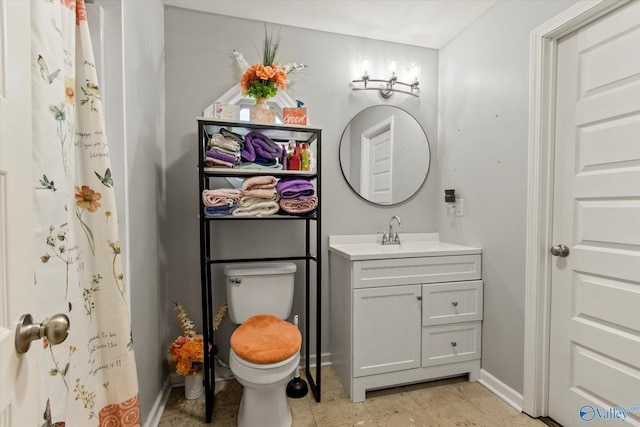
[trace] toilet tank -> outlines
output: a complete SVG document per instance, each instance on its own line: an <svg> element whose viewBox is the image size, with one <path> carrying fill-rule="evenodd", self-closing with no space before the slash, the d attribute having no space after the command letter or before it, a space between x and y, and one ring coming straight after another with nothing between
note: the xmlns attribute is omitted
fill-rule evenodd
<svg viewBox="0 0 640 427"><path fill-rule="evenodd" d="M224 269L226 280L228 311L231 321L237 324L241 324L249 317L260 314L271 314L283 319L288 319L292 307L294 291L294 274L296 270L296 265L292 263L262 263L227 264Z"/></svg>

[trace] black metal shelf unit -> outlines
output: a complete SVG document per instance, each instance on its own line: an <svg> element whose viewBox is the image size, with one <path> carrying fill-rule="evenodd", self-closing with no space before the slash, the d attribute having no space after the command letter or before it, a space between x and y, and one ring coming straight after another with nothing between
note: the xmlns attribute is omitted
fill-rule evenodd
<svg viewBox="0 0 640 427"><path fill-rule="evenodd" d="M198 118L199 158L199 206L201 282L203 329L204 341L209 344L211 349L215 349L213 329L214 303L213 299L212 266L216 264L259 261L275 261L296 260L305 262L305 326L304 330L305 346L305 365L304 372L316 401L320 403L321 393L321 222L320 208L321 198L321 129L303 126L251 123L253 122L217 120L208 118ZM309 215L296 215L282 214L263 217L205 216L202 195L203 191L210 188L210 177L227 177L246 178L260 175L271 175L277 178L292 177L315 179L315 190L318 201L318 206L314 213ZM267 136L275 142L284 143L293 140L315 145L315 171L268 170L252 170L217 167L206 167L204 162L206 147L209 136L218 132L222 128L243 135L255 130ZM305 221L305 253L284 257L238 258L222 259L214 257L211 250L212 224L218 221ZM206 354L204 363L205 399L206 422L210 423L213 417L215 377L214 350ZM311 261L315 263L315 278L316 290L315 299L316 373L314 378L310 370L310 278ZM311 242L312 222L315 227L315 253L311 253L312 247Z"/></svg>

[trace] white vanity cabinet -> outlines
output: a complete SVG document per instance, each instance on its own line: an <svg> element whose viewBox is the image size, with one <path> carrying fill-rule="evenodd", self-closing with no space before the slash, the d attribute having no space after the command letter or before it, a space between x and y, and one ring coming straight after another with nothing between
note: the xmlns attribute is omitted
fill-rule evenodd
<svg viewBox="0 0 640 427"><path fill-rule="evenodd" d="M398 249L372 247L371 251L364 250L363 246L339 244L342 240L331 237L329 246L331 291L331 342L332 366L353 402L364 401L367 390L389 387L467 373L470 381L477 381L480 371L482 303L481 258L480 249L448 244L435 240L420 251L408 245Z"/></svg>

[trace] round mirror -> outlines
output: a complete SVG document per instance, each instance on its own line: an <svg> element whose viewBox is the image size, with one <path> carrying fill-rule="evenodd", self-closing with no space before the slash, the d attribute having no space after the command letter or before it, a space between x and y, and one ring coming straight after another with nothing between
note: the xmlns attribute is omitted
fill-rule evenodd
<svg viewBox="0 0 640 427"><path fill-rule="evenodd" d="M430 149L426 134L416 119L405 111L395 106L378 105L367 108L356 115L345 128L340 143L339 158L343 176L354 192L367 201L382 205L392 205L406 201L418 191L426 180L430 163Z"/></svg>

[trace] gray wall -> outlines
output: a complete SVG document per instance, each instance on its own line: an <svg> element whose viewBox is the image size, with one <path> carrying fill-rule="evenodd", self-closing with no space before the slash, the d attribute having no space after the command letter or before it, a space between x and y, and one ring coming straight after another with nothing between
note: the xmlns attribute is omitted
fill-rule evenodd
<svg viewBox="0 0 640 427"><path fill-rule="evenodd" d="M291 27L273 26L275 30L281 29L280 58L285 61L305 62L310 67L303 72L290 75L289 96L305 101L311 126L322 128L322 239L323 251L322 352L330 350L329 319L327 235L374 233L385 230L391 217L396 214L401 217L405 232L436 232L436 213L433 201L441 191L436 186L436 167L432 166L429 177L417 196L403 204L391 207L378 207L365 202L352 192L344 181L338 162L338 146L344 128L356 113L369 106L388 102L404 109L418 119L428 135L435 158L437 141L438 53L433 50ZM250 63L259 60L264 34L264 23L169 7L165 10L167 141L167 232L171 243L168 249L169 298L182 302L200 326L200 292L197 159L196 117L201 115L204 108L238 82L241 74L232 55L233 49L239 50ZM269 232L264 232L264 222L228 222L214 224L215 250L219 256L244 256L289 255L295 250L304 252L303 225L284 222L269 223ZM383 101L376 92L352 92L349 86L360 55L368 56L373 66L377 58L382 62L393 56L421 63L421 95L419 99L397 93L390 101ZM227 320L217 338L222 348L220 357L227 360L229 334L233 327ZM216 304L226 301L222 278L217 271ZM295 297L293 313L303 313L302 295L301 291ZM170 321L171 334L166 341L180 332L176 321Z"/></svg>
<svg viewBox="0 0 640 427"><path fill-rule="evenodd" d="M119 0L98 0L92 7L99 6L104 8L104 48L106 53L104 86L107 127L117 200L120 236L131 315L132 331L137 365L142 424L148 423L158 405L164 380L169 373L164 360L166 349L168 314L165 243L166 207L164 172L165 168L164 63L164 8L161 0L134 2Z"/></svg>
<svg viewBox="0 0 640 427"><path fill-rule="evenodd" d="M482 247L483 253L484 313L482 351L482 368L518 392L523 393L525 272L529 77L529 36L531 31L570 6L575 1L500 1L440 51L439 144L435 162L438 166L440 188L455 188L457 196L464 199L465 216L452 220L438 194L438 229L443 240Z"/></svg>
<svg viewBox="0 0 640 427"><path fill-rule="evenodd" d="M140 395L141 412L144 422L155 403L167 372L164 362L166 351L167 321L166 240L165 149L165 102L163 17L164 9L161 0L140 2L123 1L123 23L125 118L125 140L127 148L127 170L129 214L129 248L132 319L132 327L136 354Z"/></svg>

